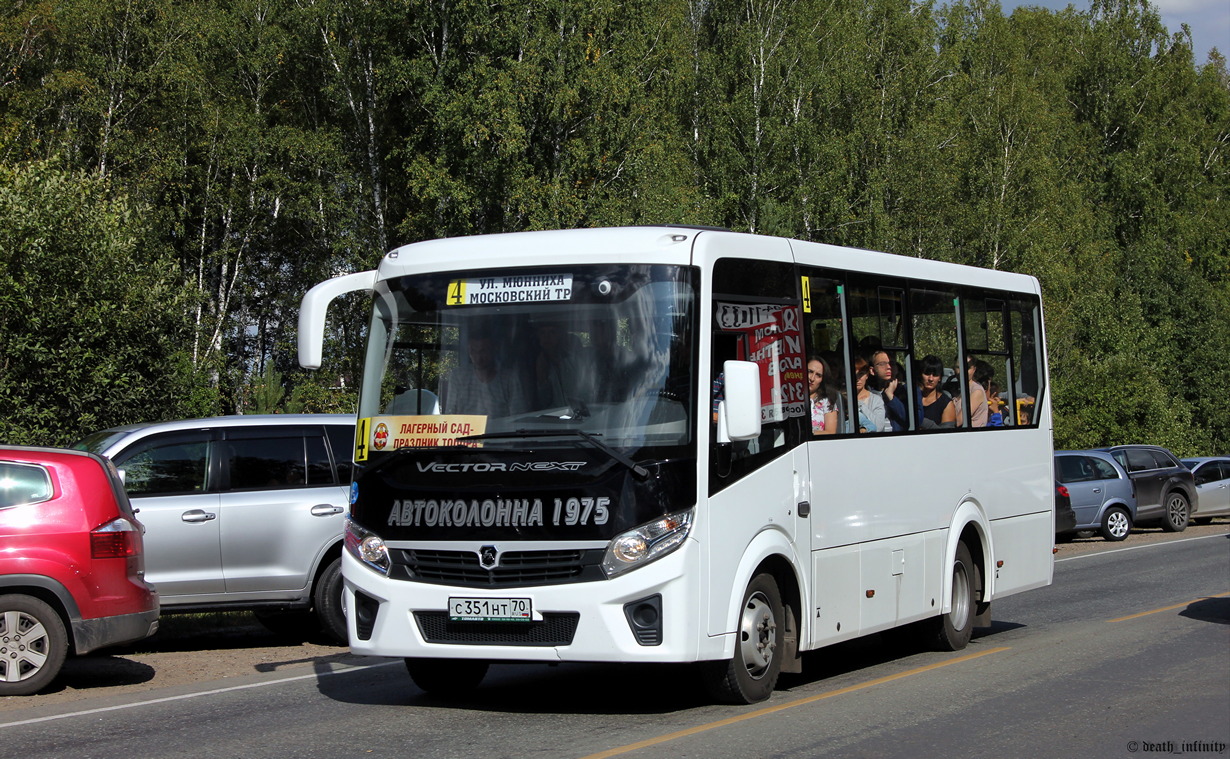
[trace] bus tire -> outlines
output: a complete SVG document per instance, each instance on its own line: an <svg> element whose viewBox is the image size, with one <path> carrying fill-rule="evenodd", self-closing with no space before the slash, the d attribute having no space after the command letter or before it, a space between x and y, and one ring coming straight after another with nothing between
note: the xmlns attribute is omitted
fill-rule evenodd
<svg viewBox="0 0 1230 759"><path fill-rule="evenodd" d="M1190 515L1190 508L1187 497L1177 490L1169 493L1165 498L1164 505L1165 505L1162 523L1164 531L1171 532L1182 532L1187 528Z"/></svg>
<svg viewBox="0 0 1230 759"><path fill-rule="evenodd" d="M440 697L454 697L466 694L478 687L488 671L489 662L484 660L454 659L405 658L405 666L413 682L427 694Z"/></svg>
<svg viewBox="0 0 1230 759"><path fill-rule="evenodd" d="M1132 527L1131 516L1127 510L1117 505L1107 510L1103 516L1100 529L1101 536L1107 541L1116 542L1124 540L1128 535Z"/></svg>
<svg viewBox="0 0 1230 759"><path fill-rule="evenodd" d="M348 642L348 632L343 603L343 582L341 570L341 558L339 557L330 563L321 575L314 592L314 610L323 632L332 642L344 645Z"/></svg>
<svg viewBox="0 0 1230 759"><path fill-rule="evenodd" d="M706 663L705 677L707 689L713 698L721 703L748 704L766 700L775 689L782 665L785 616L779 589L772 575L763 573L754 577L745 591L738 619L738 630L734 656L730 660Z"/></svg>
<svg viewBox="0 0 1230 759"><path fill-rule="evenodd" d="M67 634L63 621L53 608L38 598L21 594L0 595L0 657L0 696L30 695L44 689L58 675L67 655Z"/></svg>
<svg viewBox="0 0 1230 759"><path fill-rule="evenodd" d="M952 604L951 611L929 621L933 645L940 651L956 651L964 649L970 640L975 622L975 611L977 607L976 588L978 573L968 549L961 541L957 546L952 573Z"/></svg>

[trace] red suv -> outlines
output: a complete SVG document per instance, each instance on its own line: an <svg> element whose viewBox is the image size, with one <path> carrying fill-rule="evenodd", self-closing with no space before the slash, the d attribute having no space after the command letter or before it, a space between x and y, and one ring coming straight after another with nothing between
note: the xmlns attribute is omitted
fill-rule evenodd
<svg viewBox="0 0 1230 759"><path fill-rule="evenodd" d="M78 451L0 445L0 696L34 694L55 679L68 653L82 654L104 647L140 640L157 630L159 610L157 592L144 581L143 533L113 465L103 457Z"/></svg>

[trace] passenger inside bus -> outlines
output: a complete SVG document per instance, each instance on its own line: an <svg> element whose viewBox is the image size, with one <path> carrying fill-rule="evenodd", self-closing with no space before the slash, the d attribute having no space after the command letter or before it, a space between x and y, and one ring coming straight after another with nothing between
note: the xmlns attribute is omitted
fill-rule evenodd
<svg viewBox="0 0 1230 759"><path fill-rule="evenodd" d="M565 407L575 409L584 404L586 399L592 397L592 378L591 365L583 353L583 348L577 336L568 331L564 323L550 319L535 322L534 329L538 347L534 368L534 393L536 408L543 409Z"/></svg>
<svg viewBox="0 0 1230 759"><path fill-rule="evenodd" d="M918 403L922 413L922 429L953 428L956 424L956 408L950 396L940 387L944 369L941 359L934 355L926 355L921 362Z"/></svg>
<svg viewBox="0 0 1230 759"><path fill-rule="evenodd" d="M978 428L987 426L990 412L986 388L993 375L993 368L985 361L968 356L966 369L969 391L970 427ZM957 411L958 426L964 426L964 405L958 402Z"/></svg>
<svg viewBox="0 0 1230 759"><path fill-rule="evenodd" d="M881 348L871 354L872 375L869 380L869 386L872 391L879 394L883 402L889 427L879 431L899 431L909 428L904 397L905 387L902 375L895 374L891 355Z"/></svg>
<svg viewBox="0 0 1230 759"><path fill-rule="evenodd" d="M855 388L858 418L855 430L860 433L875 433L885 431L888 427L888 423L883 400L880 394L871 390L868 385L871 374L871 363L861 355L854 358Z"/></svg>
<svg viewBox="0 0 1230 759"><path fill-rule="evenodd" d="M594 379L592 400L596 402L611 403L622 401L628 396L632 379L634 359L630 350L618 344L616 332L616 322L610 319L596 319L591 323L589 334L590 344L585 353L589 373Z"/></svg>
<svg viewBox="0 0 1230 759"><path fill-rule="evenodd" d="M473 329L466 342L465 359L448 374L443 386L443 410L450 414L476 414L492 416L506 416L527 411L528 402L516 371L502 371L503 362L499 361L497 343L491 331Z"/></svg>
<svg viewBox="0 0 1230 759"><path fill-rule="evenodd" d="M838 411L839 401L836 390L831 383L832 370L820 355L813 355L808 361L809 394L812 430L813 435L831 435L838 431Z"/></svg>

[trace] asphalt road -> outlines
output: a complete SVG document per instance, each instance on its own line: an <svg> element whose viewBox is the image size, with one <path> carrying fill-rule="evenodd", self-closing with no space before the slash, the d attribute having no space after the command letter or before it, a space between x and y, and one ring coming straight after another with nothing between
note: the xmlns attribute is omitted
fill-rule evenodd
<svg viewBox="0 0 1230 759"><path fill-rule="evenodd" d="M497 665L473 697L451 703L430 700L412 685L398 662L323 656L295 667L132 694L119 693L50 706L37 704L0 713L2 756L71 758L192 757L259 759L278 757L549 757L911 757L1126 757L1143 755L1230 756L1230 534L1182 534L1130 545L1090 544L1083 550L1060 552L1053 586L995 602L994 623L957 654L890 649L878 635L809 654L803 676L791 676L767 703L743 708L707 704L686 667Z"/></svg>

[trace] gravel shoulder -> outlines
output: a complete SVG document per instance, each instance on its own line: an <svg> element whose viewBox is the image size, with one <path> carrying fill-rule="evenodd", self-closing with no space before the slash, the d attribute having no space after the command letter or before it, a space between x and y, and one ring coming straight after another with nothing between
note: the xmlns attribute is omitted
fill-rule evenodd
<svg viewBox="0 0 1230 759"><path fill-rule="evenodd" d="M335 664L357 664L373 660L350 654L347 647L329 643L318 635L290 636L277 635L264 628L250 612L197 615L163 615L157 635L124 648L110 649L82 657L69 659L57 681L44 693L25 697L0 697L0 712L52 709L76 702L111 697L131 698L145 694L153 698L176 689L272 672L293 674ZM1221 517L1208 526L1191 525L1184 533L1166 533L1159 529L1134 529L1126 540L1113 544L1098 537L1080 538L1057 545L1056 558L1216 534L1230 534L1230 520Z"/></svg>

